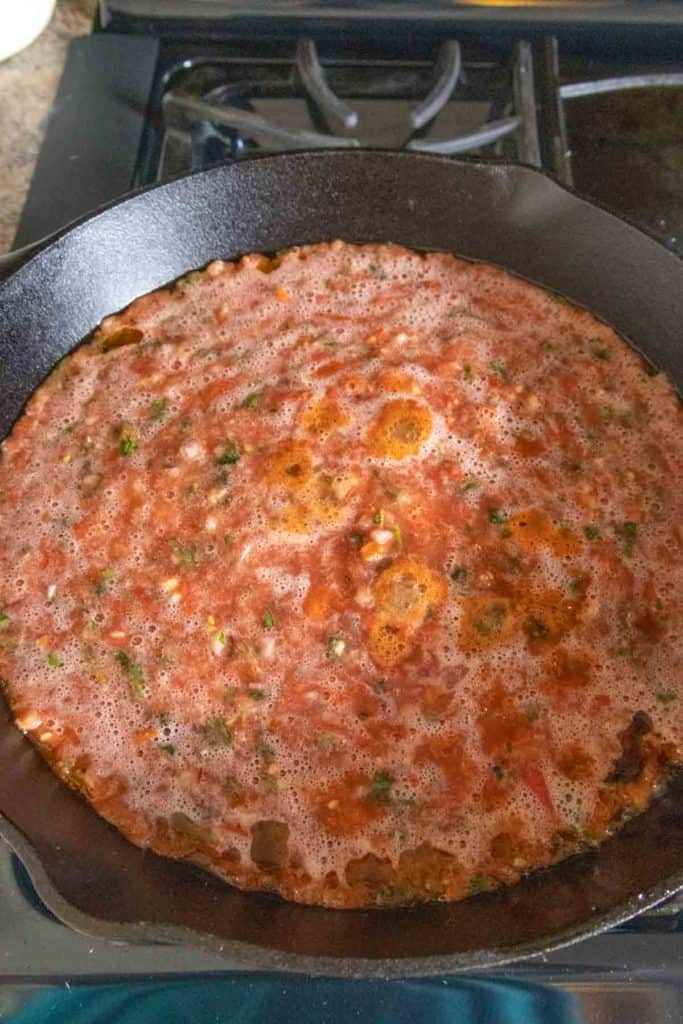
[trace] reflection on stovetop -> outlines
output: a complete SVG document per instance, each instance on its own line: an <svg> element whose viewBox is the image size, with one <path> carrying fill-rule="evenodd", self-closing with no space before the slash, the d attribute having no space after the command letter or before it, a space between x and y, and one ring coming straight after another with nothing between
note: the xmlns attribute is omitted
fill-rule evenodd
<svg viewBox="0 0 683 1024"><path fill-rule="evenodd" d="M45 911L20 863L0 841L0 1019L11 1024L108 1024L153 1024L157 1021L191 1020L196 1024L276 1021L280 1024L344 1024L366 1019L376 1024L480 1024L484 1021L507 1024L673 1024L683 1019L683 933L669 930L677 914L658 920L647 914L655 930L647 932L633 926L585 941L552 954L499 969L431 979L399 981L355 981L244 971L238 963L188 947L163 945L126 945L78 934Z"/></svg>

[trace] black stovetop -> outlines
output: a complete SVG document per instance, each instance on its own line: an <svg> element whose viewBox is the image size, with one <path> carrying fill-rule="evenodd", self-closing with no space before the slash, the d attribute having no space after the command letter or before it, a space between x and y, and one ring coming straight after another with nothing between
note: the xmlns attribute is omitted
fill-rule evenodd
<svg viewBox="0 0 683 1024"><path fill-rule="evenodd" d="M223 0L102 0L98 30L73 44L17 236L18 246L39 238L134 187L169 178L218 161L243 158L257 152L356 144L469 154L534 164L643 225L668 245L683 252L683 4L543 2L513 8L490 5L430 3L260 3L245 5Z"/></svg>
<svg viewBox="0 0 683 1024"><path fill-rule="evenodd" d="M240 159L256 152L339 144L439 149L535 164L640 223L668 245L683 252L683 5L640 2L539 4L521 9L441 2L345 5L306 2L242 5L221 0L102 0L100 19L93 34L72 44L17 237L18 245L35 240L134 188L223 160ZM429 1020L564 1021L574 1024L658 1024L683 1019L683 939L678 905L669 905L622 929L472 982L454 977L436 982L357 986L353 1006L346 988L308 988L302 1016L299 980L284 977L270 993L279 1008L278 1019L322 1022L362 1018L399 1024L418 1020L416 999ZM225 1012L206 1019L267 1020L276 1012L259 1003L272 979L236 973L239 966L183 947L124 947L72 933L42 908L18 862L0 845L0 1021L157 1019L151 1009L137 1018L114 1010L97 986L105 979L137 1007L145 997L140 983L151 978L168 986L203 977L205 988L222 978ZM42 998L43 1016L29 1015ZM82 994L70 1000L71 984ZM243 1000L254 1015L242 1015Z"/></svg>

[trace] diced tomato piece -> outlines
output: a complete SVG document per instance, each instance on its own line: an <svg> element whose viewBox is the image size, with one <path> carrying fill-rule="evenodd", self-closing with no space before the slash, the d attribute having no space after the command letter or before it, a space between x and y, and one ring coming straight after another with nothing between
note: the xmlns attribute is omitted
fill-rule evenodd
<svg viewBox="0 0 683 1024"><path fill-rule="evenodd" d="M562 389L566 394L571 395L576 392L580 382L580 379L571 374L562 374L559 379Z"/></svg>
<svg viewBox="0 0 683 1024"><path fill-rule="evenodd" d="M551 813L555 813L555 808L542 771L536 763L525 763L518 768L518 772L521 779L543 806Z"/></svg>

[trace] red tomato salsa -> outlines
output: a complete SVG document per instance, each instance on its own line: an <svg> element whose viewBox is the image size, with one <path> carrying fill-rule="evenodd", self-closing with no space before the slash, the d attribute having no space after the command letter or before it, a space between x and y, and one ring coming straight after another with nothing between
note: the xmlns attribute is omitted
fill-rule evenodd
<svg viewBox="0 0 683 1024"><path fill-rule="evenodd" d="M203 864L240 887L272 889L293 900L346 907L466 897L599 841L650 799L683 749L681 550L683 439L679 404L670 384L593 315L499 269L438 254L423 256L392 245L354 246L336 242L211 265L107 318L90 341L65 359L35 395L4 446L0 468L0 673L18 723L59 773L136 844Z"/></svg>

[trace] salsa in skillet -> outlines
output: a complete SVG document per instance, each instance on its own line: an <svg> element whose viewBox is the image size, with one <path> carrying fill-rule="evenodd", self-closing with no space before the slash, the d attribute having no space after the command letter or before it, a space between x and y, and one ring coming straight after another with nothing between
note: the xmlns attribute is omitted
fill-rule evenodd
<svg viewBox="0 0 683 1024"><path fill-rule="evenodd" d="M239 886L275 890L290 899L341 908L464 898L598 842L649 801L683 751L681 576L683 436L679 403L670 384L593 315L499 269L438 254L423 256L392 245L355 246L336 242L211 265L105 319L91 341L66 358L34 396L3 447L0 465L0 673L18 725L37 744L58 774L135 843L171 857L192 859Z"/></svg>

